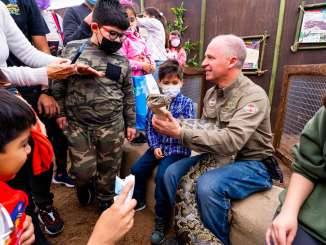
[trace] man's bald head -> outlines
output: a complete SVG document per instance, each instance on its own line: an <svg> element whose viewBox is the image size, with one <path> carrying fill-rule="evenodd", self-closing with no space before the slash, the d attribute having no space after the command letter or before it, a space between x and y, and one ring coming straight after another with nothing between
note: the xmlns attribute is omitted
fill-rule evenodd
<svg viewBox="0 0 326 245"><path fill-rule="evenodd" d="M237 67L240 71L242 68L247 54L246 47L244 43L243 39L240 38L234 35L230 34L231 35L221 35L216 37L211 41L210 45L218 46L220 48L220 52L224 54L226 60L232 57L237 57Z"/></svg>

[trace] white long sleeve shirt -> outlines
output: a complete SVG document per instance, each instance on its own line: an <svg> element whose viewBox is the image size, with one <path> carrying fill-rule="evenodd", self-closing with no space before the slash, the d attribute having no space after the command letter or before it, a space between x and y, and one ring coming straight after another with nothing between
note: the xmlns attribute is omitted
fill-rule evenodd
<svg viewBox="0 0 326 245"><path fill-rule="evenodd" d="M0 68L7 77L10 82L17 87L22 86L44 85L48 85L48 77L45 67L59 59L50 55L49 55L35 49L30 43L18 27L10 15L8 10L4 3L0 0ZM7 67L6 61L9 55L10 50L17 58L30 67Z"/></svg>
<svg viewBox="0 0 326 245"><path fill-rule="evenodd" d="M158 20L154 18L137 18L137 26L138 26L147 30L147 45L148 49L152 56L155 61L163 61L167 60L167 54L165 48L166 39L165 38L165 31L162 23Z"/></svg>

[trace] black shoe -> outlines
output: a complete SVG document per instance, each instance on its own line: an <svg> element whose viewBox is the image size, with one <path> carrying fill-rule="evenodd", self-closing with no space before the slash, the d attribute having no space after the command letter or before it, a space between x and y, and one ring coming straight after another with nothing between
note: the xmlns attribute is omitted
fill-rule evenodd
<svg viewBox="0 0 326 245"><path fill-rule="evenodd" d="M146 136L144 136L141 132L138 137L134 138L131 142L132 145L134 146L138 146L147 145L147 140Z"/></svg>
<svg viewBox="0 0 326 245"><path fill-rule="evenodd" d="M137 202L137 204L134 208L135 212L140 211L146 208L146 204L145 201L140 201L142 202Z"/></svg>
<svg viewBox="0 0 326 245"><path fill-rule="evenodd" d="M178 245L178 243L176 237L171 237L173 238L170 238L164 241L163 245Z"/></svg>
<svg viewBox="0 0 326 245"><path fill-rule="evenodd" d="M85 206L90 204L91 203L95 200L95 190L94 185L93 183L82 187L76 187L77 189L77 197L81 205Z"/></svg>
<svg viewBox="0 0 326 245"><path fill-rule="evenodd" d="M112 203L113 205L112 201L108 201L110 202L100 202L99 206L100 214L101 214L106 210L111 207Z"/></svg>
<svg viewBox="0 0 326 245"><path fill-rule="evenodd" d="M50 204L40 208L39 211L38 218L41 223L45 225L45 230L48 234L53 235L60 233L64 228L64 223L57 211L51 204Z"/></svg>
<svg viewBox="0 0 326 245"><path fill-rule="evenodd" d="M156 216L155 219L155 226L152 233L151 238L151 243L154 244L161 244L165 239L166 234L168 229L168 219L161 217Z"/></svg>

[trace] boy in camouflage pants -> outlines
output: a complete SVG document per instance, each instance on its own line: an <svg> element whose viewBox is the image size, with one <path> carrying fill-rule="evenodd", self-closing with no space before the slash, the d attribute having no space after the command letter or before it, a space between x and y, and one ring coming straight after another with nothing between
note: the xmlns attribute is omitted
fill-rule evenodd
<svg viewBox="0 0 326 245"><path fill-rule="evenodd" d="M102 71L104 76L90 75L75 75L63 80L54 80L54 96L60 107L61 112L56 118L57 123L67 138L70 157L72 165L69 172L77 188L77 195L79 202L83 205L88 205L96 197L100 201L99 206L101 212L110 207L114 196L115 178L119 171L120 167L124 137L124 128L127 128L127 138L130 142L136 133L135 126L135 99L132 81L132 70L129 60L118 51L126 37L125 30L129 27L130 23L128 16L118 0L98 0L93 11L93 22L91 26L94 35L89 39L69 42L63 52L63 57L70 60L74 57L82 43L86 40L86 45L78 61L98 71Z"/></svg>

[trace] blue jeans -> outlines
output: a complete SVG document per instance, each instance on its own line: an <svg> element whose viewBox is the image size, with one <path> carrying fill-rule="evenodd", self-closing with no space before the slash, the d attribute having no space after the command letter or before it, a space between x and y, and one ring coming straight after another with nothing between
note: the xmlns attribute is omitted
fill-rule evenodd
<svg viewBox="0 0 326 245"><path fill-rule="evenodd" d="M153 150L152 152L149 148L144 154L132 167L131 172L135 177L135 184L133 198L137 200L137 202L142 201L145 199L146 180L151 174L154 168L158 165L158 169L155 178L156 187L155 190L155 197L156 201L155 210L156 214L160 217L169 218L171 214L172 209L170 205L170 201L164 185L163 178L165 172L168 167L175 162L187 157L189 156L181 155L176 155L166 156L161 160L157 160L154 155Z"/></svg>
<svg viewBox="0 0 326 245"><path fill-rule="evenodd" d="M153 76L156 82L159 80L158 74L159 68L159 66L165 61L161 61L157 60L155 61L156 65L156 70L153 74Z"/></svg>
<svg viewBox="0 0 326 245"><path fill-rule="evenodd" d="M214 234L226 245L229 245L229 233L228 214L230 209L228 199L234 200L243 198L255 192L263 191L272 187L273 183L265 167L262 162L252 161L244 161L236 160L234 163L208 172L200 176L197 181L196 188L196 198L198 206L201 212L204 226L210 230ZM175 163L168 168L164 176L164 183L170 199L172 207L174 206L174 199L178 183L185 171L189 169L189 167L206 155L204 154L201 155L181 160Z"/></svg>

